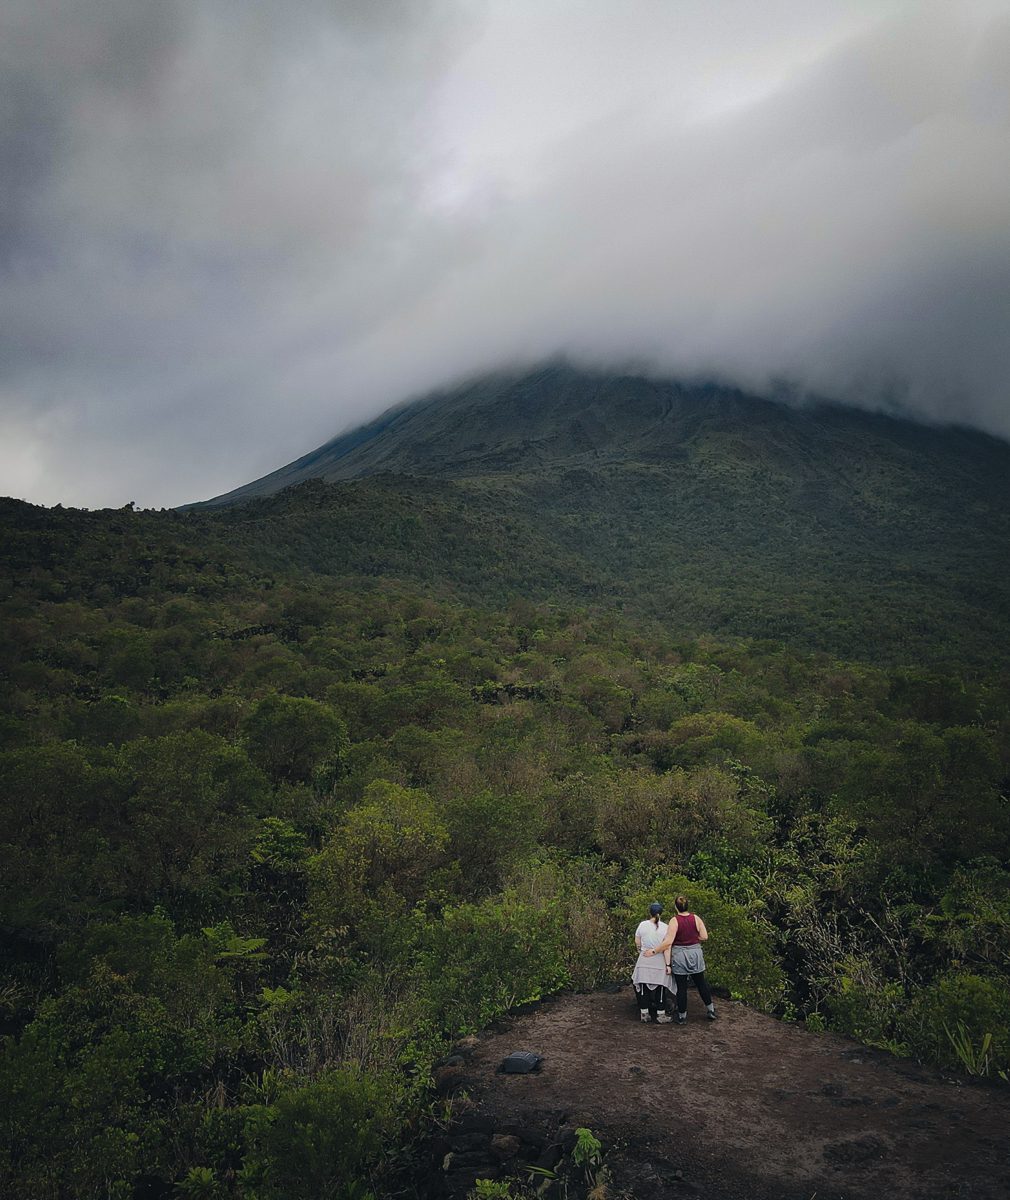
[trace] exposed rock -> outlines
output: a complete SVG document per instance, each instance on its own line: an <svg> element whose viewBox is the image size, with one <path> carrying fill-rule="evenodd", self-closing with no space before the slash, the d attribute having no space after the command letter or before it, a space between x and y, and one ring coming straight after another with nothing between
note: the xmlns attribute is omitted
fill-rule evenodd
<svg viewBox="0 0 1010 1200"><path fill-rule="evenodd" d="M469 1132L467 1133L453 1133L450 1138L452 1149L457 1152L487 1151L490 1144L490 1134L485 1132Z"/></svg>
<svg viewBox="0 0 1010 1200"><path fill-rule="evenodd" d="M553 1170L561 1160L563 1153L561 1146L556 1143L550 1143L543 1148L537 1159L536 1165L547 1170Z"/></svg>
<svg viewBox="0 0 1010 1200"><path fill-rule="evenodd" d="M435 1068L433 1075L434 1086L437 1092L444 1095L455 1090L462 1083L464 1075L464 1061L461 1057L457 1063L447 1064Z"/></svg>
<svg viewBox="0 0 1010 1200"><path fill-rule="evenodd" d="M504 1133L496 1133L491 1137L490 1147L491 1153L501 1161L516 1157L521 1149L521 1142L519 1138L513 1135Z"/></svg>
<svg viewBox="0 0 1010 1200"><path fill-rule="evenodd" d="M454 1130L463 1133L483 1133L490 1134L495 1131L496 1125L493 1118L477 1111L473 1110L463 1113L455 1123Z"/></svg>
<svg viewBox="0 0 1010 1200"><path fill-rule="evenodd" d="M499 1127L499 1132L510 1135L517 1138L522 1142L539 1149L543 1147L547 1139L544 1133L531 1125L517 1122L504 1122Z"/></svg>

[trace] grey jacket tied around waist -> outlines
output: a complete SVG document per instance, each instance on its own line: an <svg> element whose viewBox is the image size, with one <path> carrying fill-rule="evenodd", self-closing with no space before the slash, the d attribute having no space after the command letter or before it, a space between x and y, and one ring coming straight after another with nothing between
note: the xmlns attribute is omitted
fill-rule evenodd
<svg viewBox="0 0 1010 1200"><path fill-rule="evenodd" d="M694 975L703 973L706 969L703 951L700 944L692 945L674 945L671 950L671 967L674 975Z"/></svg>

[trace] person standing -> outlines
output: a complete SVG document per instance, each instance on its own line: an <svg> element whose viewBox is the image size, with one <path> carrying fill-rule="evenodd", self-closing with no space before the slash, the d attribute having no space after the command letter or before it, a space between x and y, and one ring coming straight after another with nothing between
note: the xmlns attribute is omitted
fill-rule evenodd
<svg viewBox="0 0 1010 1200"><path fill-rule="evenodd" d="M716 1020L716 1013L711 992L705 976L706 969L702 943L708 939L708 931L702 918L688 910L688 899L680 894L675 898L676 920L670 926L666 937L657 944L643 950L643 956L649 958L669 952L671 969L676 988L677 1020L680 1025L687 1022L687 991L688 979L692 978L705 1005L708 1020Z"/></svg>
<svg viewBox="0 0 1010 1200"><path fill-rule="evenodd" d="M649 918L642 921L636 930L635 942L640 954L631 977L637 993L641 1020L646 1023L653 1019L658 1023L669 1023L672 1019L668 1012L671 987L670 960L669 952L664 952L657 959L654 952L668 938L669 930L667 923L661 921L662 905L656 901L649 906Z"/></svg>

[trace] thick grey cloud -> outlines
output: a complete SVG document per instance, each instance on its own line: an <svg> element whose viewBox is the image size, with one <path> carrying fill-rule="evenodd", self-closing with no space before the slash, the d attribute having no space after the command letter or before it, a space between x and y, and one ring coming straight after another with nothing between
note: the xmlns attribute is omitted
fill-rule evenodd
<svg viewBox="0 0 1010 1200"><path fill-rule="evenodd" d="M1010 4L984 0L959 4L633 0L468 2L281 0L0 0L0 490L51 504L174 504L220 492L276 466L395 401L473 371L564 353L592 363L634 363L665 373L718 376L759 389L787 387L1010 433Z"/></svg>

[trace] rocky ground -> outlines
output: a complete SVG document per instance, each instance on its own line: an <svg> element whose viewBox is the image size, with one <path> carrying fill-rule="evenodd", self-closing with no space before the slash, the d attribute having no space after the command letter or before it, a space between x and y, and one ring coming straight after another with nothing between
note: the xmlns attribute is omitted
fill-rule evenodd
<svg viewBox="0 0 1010 1200"><path fill-rule="evenodd" d="M440 1073L442 1089L456 1095L454 1126L432 1144L433 1194L464 1196L476 1177L522 1176L524 1164L569 1165L575 1127L588 1126L604 1143L610 1196L631 1195L642 1200L693 1197L721 1200L931 1200L935 1197L1005 1200L1010 1194L1010 1090L942 1074L829 1034L816 1034L723 1000L717 1022L709 1023L694 992L686 1026L641 1024L629 988L618 992L563 996L504 1022L464 1045ZM507 1076L496 1069L512 1050L532 1050L544 1056L539 1072Z"/></svg>

